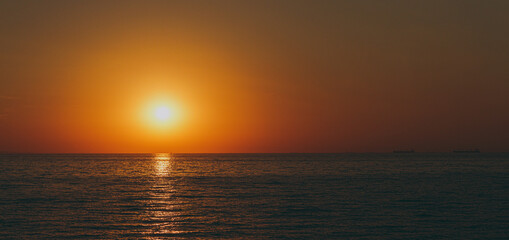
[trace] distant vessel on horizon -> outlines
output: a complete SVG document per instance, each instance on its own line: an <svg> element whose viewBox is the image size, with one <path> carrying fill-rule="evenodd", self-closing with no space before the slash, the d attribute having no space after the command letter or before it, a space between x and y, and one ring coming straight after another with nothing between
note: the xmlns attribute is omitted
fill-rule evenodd
<svg viewBox="0 0 509 240"><path fill-rule="evenodd" d="M480 153L480 150L478 149L472 149L468 150L453 150L454 153Z"/></svg>
<svg viewBox="0 0 509 240"><path fill-rule="evenodd" d="M394 150L393 153L412 153L416 152L412 149L408 150Z"/></svg>

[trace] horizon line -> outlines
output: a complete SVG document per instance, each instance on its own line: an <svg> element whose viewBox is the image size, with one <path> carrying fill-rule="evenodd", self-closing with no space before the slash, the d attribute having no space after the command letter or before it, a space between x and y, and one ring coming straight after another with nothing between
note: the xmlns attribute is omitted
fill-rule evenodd
<svg viewBox="0 0 509 240"><path fill-rule="evenodd" d="M411 153L399 153L391 151L377 152L378 151L355 152L6 152L0 151L0 154L47 154L109 154L156 154L160 153L181 154L371 154L383 154L388 153L399 154L403 154L407 155L423 153L455 153L453 149L452 151L424 151L420 152L416 151ZM477 153L509 153L509 151L481 151Z"/></svg>

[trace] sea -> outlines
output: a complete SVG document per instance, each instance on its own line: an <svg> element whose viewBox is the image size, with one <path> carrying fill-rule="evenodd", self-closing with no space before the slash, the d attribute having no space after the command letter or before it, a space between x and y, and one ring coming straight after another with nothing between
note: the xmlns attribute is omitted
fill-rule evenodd
<svg viewBox="0 0 509 240"><path fill-rule="evenodd" d="M181 154L159 153L152 154L0 154L0 239L463 239L509 239L509 153L400 153L290 154Z"/></svg>

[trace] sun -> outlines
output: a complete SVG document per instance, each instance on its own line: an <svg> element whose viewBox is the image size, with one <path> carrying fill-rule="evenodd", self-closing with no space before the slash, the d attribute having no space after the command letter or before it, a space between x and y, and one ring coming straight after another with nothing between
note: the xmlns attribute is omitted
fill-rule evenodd
<svg viewBox="0 0 509 240"><path fill-rule="evenodd" d="M168 121L171 117L172 113L168 107L166 106L158 106L154 109L153 113L153 117L154 116L156 120L163 122Z"/></svg>
<svg viewBox="0 0 509 240"><path fill-rule="evenodd" d="M174 133L178 130L182 128L183 118L182 108L180 102L174 100L167 97L152 97L147 100L142 104L140 104L139 111L140 126L142 126L147 130L155 131L157 133Z"/></svg>
<svg viewBox="0 0 509 240"><path fill-rule="evenodd" d="M175 102L167 100L166 101L157 99L158 100L153 100L144 105L142 112L142 119L144 119L144 125L150 128L154 129L158 131L165 130L174 129L174 128L180 120L181 116L180 111Z"/></svg>

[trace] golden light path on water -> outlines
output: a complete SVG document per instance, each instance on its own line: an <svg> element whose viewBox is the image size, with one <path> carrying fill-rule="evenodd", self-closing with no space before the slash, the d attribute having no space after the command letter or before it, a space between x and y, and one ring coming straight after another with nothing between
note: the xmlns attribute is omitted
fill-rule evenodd
<svg viewBox="0 0 509 240"><path fill-rule="evenodd" d="M180 219L181 211L179 211L180 203L174 198L175 191L174 182L171 177L175 160L174 155L167 153L157 153L153 155L152 160L153 169L155 178L150 192L150 199L147 203L146 216L150 223L150 231L145 233L150 236L146 239L166 239L168 236L177 235L184 232L178 229L182 226L177 223L181 221Z"/></svg>
<svg viewBox="0 0 509 240"><path fill-rule="evenodd" d="M174 160L173 155L172 155L168 153L155 153L153 159L155 163L155 173L159 176L167 176L170 174L172 165Z"/></svg>

